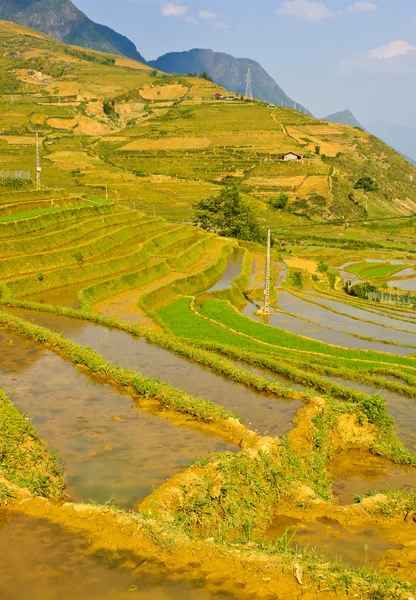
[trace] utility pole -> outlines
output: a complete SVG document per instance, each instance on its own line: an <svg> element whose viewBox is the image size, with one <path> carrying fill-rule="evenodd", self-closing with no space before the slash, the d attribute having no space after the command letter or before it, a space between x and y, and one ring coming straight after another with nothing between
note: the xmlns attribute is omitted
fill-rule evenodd
<svg viewBox="0 0 416 600"><path fill-rule="evenodd" d="M268 317L270 313L269 307L270 305L270 284L271 262L271 229L269 226L267 229L267 242L266 261L265 278L264 301L264 306L263 313L265 317Z"/></svg>
<svg viewBox="0 0 416 600"><path fill-rule="evenodd" d="M106 186L106 202L108 202L108 186Z"/></svg>
<svg viewBox="0 0 416 600"><path fill-rule="evenodd" d="M247 84L246 85L246 89L245 96L249 98L250 98L251 101L253 101L252 84L251 77L251 70L249 67L248 70L246 77Z"/></svg>
<svg viewBox="0 0 416 600"><path fill-rule="evenodd" d="M36 186L37 190L40 190L41 186L41 171L40 161L39 140L39 135L37 131L36 133Z"/></svg>

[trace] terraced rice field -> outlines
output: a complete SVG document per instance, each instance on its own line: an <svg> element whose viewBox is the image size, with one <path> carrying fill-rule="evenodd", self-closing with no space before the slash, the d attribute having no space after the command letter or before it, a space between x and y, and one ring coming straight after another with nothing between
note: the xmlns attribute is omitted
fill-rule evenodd
<svg viewBox="0 0 416 600"><path fill-rule="evenodd" d="M411 425L414 411L416 360L412 339L416 334L411 314L405 311L392 316L391 311L368 312L358 302L344 303L337 294L278 290L276 310L268 325L254 320L243 294L261 287L262 254L253 254L244 243L217 237L187 225L173 225L129 208L107 203L83 204L62 195L55 211L19 218L27 202L50 202L43 191L15 197L16 218L1 224L0 388L29 417L50 450L57 451L65 471L66 492L74 503L109 501L120 509L133 509L140 520L150 511L160 524L173 517L183 535L210 537L218 527L243 536L248 518L261 538L273 542L290 523L300 545L310 543L325 553L324 563L341 552L356 567L368 562L359 543L363 526L351 502L355 493L363 495L379 485L386 490L390 484L403 491L416 488L414 451L416 443ZM403 561L403 576L411 579L409 566L412 559L407 540L398 544L388 525L382 531L374 522L365 526L371 563L388 572L390 554ZM255 461L262 502L252 502L254 487L241 487L240 461ZM311 503L304 514L285 512L302 489L323 504L319 516ZM211 477L223 479L222 509L219 510L218 497L197 492ZM290 283L290 271L282 262L275 264L274 279L280 287ZM162 599L164 593L191 593L190 584L169 582L168 592L154 584ZM207 580L201 598L209 598L212 592L238 593L235 586L215 587ZM28 529L39 530L36 504L26 503ZM0 531L0 545L13 536L20 522L10 513L10 526ZM336 507L341 502L355 524L354 533L347 529ZM265 473L259 476L261 448L269 448L271 462ZM303 432L317 426L324 441L319 444ZM334 535L319 524L322 519L335 519ZM276 488L266 475L272 467L280 482ZM120 589L136 584L119 580L108 583ZM196 522L197 503L210 501ZM169 490L182 489L179 505ZM363 452L360 466L349 452ZM310 273L313 263L288 261L288 265L307 265ZM383 389L384 400L373 400L375 392ZM53 539L54 530L45 530L45 540ZM312 519L312 525L304 531L304 518ZM87 573L88 556L80 554ZM56 528L61 522L61 513L55 515ZM234 526L226 525L229 513ZM293 584L287 581L288 595Z"/></svg>

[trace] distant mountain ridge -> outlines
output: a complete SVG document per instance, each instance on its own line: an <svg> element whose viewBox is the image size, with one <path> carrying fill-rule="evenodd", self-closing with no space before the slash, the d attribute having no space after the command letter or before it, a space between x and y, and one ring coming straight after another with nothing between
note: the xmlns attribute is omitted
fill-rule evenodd
<svg viewBox="0 0 416 600"><path fill-rule="evenodd" d="M145 58L137 51L136 45L126 37L106 26L95 23L90 19L69 0L0 0L0 20L6 20L15 22L46 34L68 44L86 47L105 52L126 56L145 63Z"/></svg>
<svg viewBox="0 0 416 600"><path fill-rule="evenodd" d="M350 110L346 109L347 110L337 112L330 115L324 118L325 121L346 125L353 127L358 127L363 129L362 125L358 121Z"/></svg>
<svg viewBox="0 0 416 600"><path fill-rule="evenodd" d="M302 112L311 115L301 104L297 103L285 93L259 63L249 58L236 58L230 54L216 52L208 49L193 49L188 51L168 53L153 61L149 61L148 64L159 70L169 73L176 73L180 74L195 73L199 74L204 71L219 85L238 94L244 94L246 89L246 75L250 67L251 73L253 93L254 97L277 105L292 108L296 108Z"/></svg>

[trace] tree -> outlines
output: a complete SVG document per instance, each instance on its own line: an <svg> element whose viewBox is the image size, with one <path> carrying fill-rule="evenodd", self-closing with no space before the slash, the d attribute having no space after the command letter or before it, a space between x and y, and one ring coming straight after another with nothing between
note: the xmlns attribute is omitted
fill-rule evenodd
<svg viewBox="0 0 416 600"><path fill-rule="evenodd" d="M365 192L376 191L378 190L378 185L374 179L368 176L364 176L359 179L354 185L354 189L361 189L365 191Z"/></svg>
<svg viewBox="0 0 416 600"><path fill-rule="evenodd" d="M207 72L206 71L202 71L199 76L200 78L204 79L213 83L213 78L209 76Z"/></svg>
<svg viewBox="0 0 416 600"><path fill-rule="evenodd" d="M270 204L273 208L277 210L281 210L286 208L288 204L289 198L288 194L281 192L278 197L274 197L270 199Z"/></svg>
<svg viewBox="0 0 416 600"><path fill-rule="evenodd" d="M259 224L253 207L243 199L236 185L231 185L223 188L218 196L211 196L208 198L200 200L195 209L194 224L208 231L212 231L221 236L256 242L264 243L266 239L266 232Z"/></svg>

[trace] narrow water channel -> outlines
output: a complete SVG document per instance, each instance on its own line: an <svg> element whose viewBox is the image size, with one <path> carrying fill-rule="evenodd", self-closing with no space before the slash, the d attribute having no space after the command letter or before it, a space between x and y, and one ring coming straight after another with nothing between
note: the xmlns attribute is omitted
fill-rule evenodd
<svg viewBox="0 0 416 600"><path fill-rule="evenodd" d="M220 596L204 588L201 581L195 582L186 581L177 574L166 572L162 565L154 561L145 561L133 552L121 550L115 553L105 549L100 552L91 553L88 540L84 536L71 534L67 529L43 519L34 519L24 515L0 513L0 599L5 600L125 600L133 598L138 600L213 600ZM218 587L222 599L232 600L233 596ZM129 564L129 568L114 568L115 564ZM134 563L138 564L143 563L139 569L133 569Z"/></svg>
<svg viewBox="0 0 416 600"><path fill-rule="evenodd" d="M10 313L60 333L80 344L92 348L101 354L106 360L138 371L144 375L161 380L177 388L182 389L195 396L210 400L241 416L247 426L261 433L281 437L294 428L293 419L298 409L302 407L302 403L295 400L278 399L251 391L241 384L234 383L219 375L214 374L210 370L179 357L142 339L133 338L129 334L90 323L51 314L21 309L7 309ZM289 382L282 380L287 386L294 387Z"/></svg>
<svg viewBox="0 0 416 600"><path fill-rule="evenodd" d="M232 286L231 281L237 277L241 273L242 267L242 263L244 256L244 250L241 248L235 248L233 252L230 256L228 260L227 265L222 275L216 283L212 287L207 290L207 294L208 293L225 289L230 289Z"/></svg>
<svg viewBox="0 0 416 600"><path fill-rule="evenodd" d="M47 441L49 449L57 451L67 473L67 492L73 500L86 502L90 499L102 503L113 497L118 506L132 507L172 476L178 473L192 460L196 460L213 452L236 451L237 447L225 443L221 438L207 435L198 430L177 426L162 417L162 407L159 413L152 414L139 408L129 396L100 383L95 378L83 374L71 363L44 349L40 345L0 329L0 387L8 394L19 409L30 417L41 437Z"/></svg>

